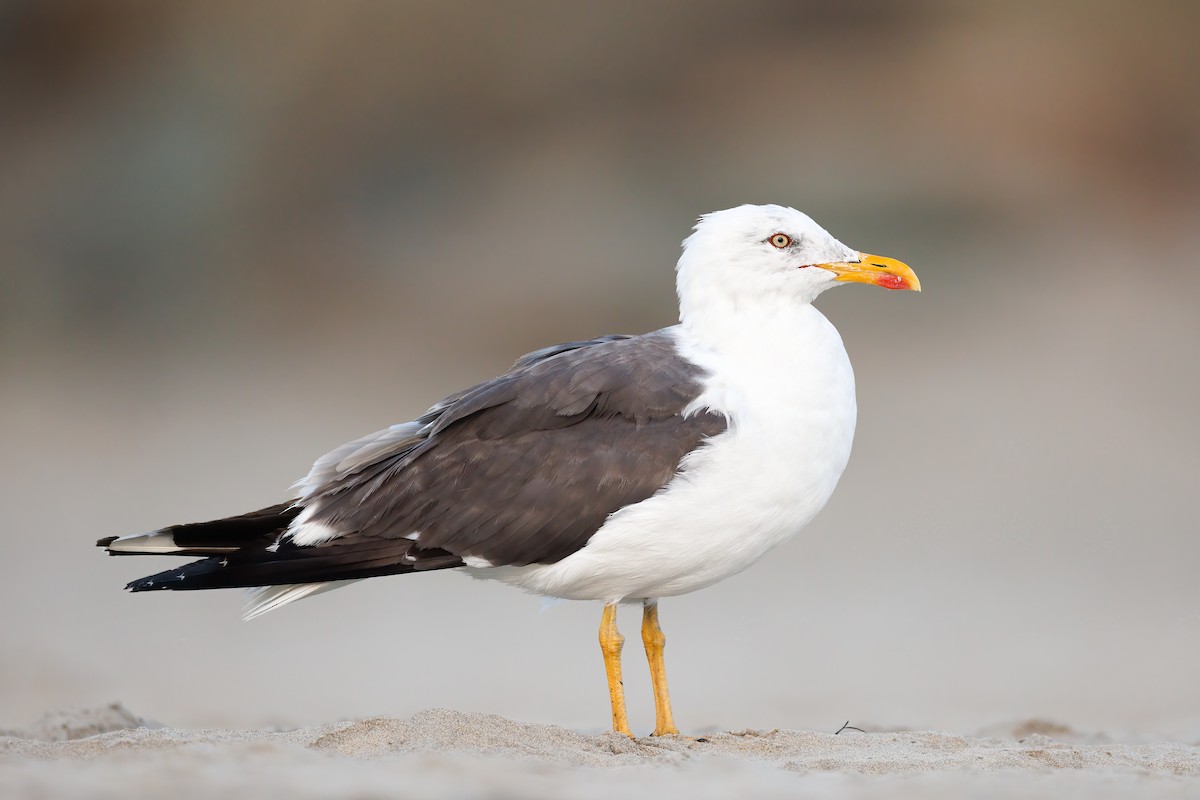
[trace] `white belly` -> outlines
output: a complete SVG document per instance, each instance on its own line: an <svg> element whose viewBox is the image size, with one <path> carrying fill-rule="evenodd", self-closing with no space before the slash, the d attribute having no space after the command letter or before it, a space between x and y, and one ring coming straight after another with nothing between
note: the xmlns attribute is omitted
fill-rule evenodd
<svg viewBox="0 0 1200 800"><path fill-rule="evenodd" d="M765 353L761 347L723 356L695 355L695 360L711 359L714 377L698 404L730 415L731 427L685 460L681 474L655 496L614 513L581 550L554 564L468 570L477 577L498 579L536 593L563 598L611 602L678 595L708 586L744 569L804 528L826 503L846 465L850 452L856 417L853 375L838 333L815 309L807 307L816 318L806 318L803 338L774 339L785 344Z"/></svg>

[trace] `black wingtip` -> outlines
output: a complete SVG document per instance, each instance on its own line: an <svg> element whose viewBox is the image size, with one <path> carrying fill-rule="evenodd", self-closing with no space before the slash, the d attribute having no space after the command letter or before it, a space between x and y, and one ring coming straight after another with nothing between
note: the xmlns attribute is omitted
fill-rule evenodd
<svg viewBox="0 0 1200 800"><path fill-rule="evenodd" d="M143 578L129 583L124 587L126 591L134 592L145 591L153 589L154 587L153 581Z"/></svg>
<svg viewBox="0 0 1200 800"><path fill-rule="evenodd" d="M96 541L96 547L108 547L119 537L115 536L111 536L109 537L102 538Z"/></svg>

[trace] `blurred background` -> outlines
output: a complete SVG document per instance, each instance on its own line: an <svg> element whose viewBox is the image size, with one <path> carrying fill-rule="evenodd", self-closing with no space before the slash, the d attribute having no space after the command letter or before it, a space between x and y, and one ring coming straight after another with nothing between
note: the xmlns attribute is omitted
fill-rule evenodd
<svg viewBox="0 0 1200 800"><path fill-rule="evenodd" d="M923 279L921 296L852 286L819 302L842 332L859 376L860 423L854 458L828 508L804 534L749 571L703 592L663 602L672 688L681 728L908 726L974 731L1005 720L1047 716L1084 729L1200 733L1200 538L1197 534L1200 148L1198 6L1171 2L610 2L602 4L450 2L105 2L0 3L0 608L0 727L22 725L49 708L121 700L137 713L177 726L304 724L442 706L600 730L609 719L593 604L565 603L542 611L538 598L446 573L369 581L242 624L239 592L124 595L125 581L170 565L159 560L105 559L95 538L243 512L282 500L315 457L348 439L415 416L444 394L502 371L517 355L550 343L674 323L673 263L696 215L748 201L802 208L852 247L905 259ZM633 728L654 723L633 609L621 612Z"/></svg>

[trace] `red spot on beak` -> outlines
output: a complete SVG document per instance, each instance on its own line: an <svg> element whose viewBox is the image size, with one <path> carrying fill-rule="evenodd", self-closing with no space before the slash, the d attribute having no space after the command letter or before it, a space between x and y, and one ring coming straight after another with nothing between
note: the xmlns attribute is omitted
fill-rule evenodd
<svg viewBox="0 0 1200 800"><path fill-rule="evenodd" d="M898 276L885 273L881 273L876 277L875 282L878 285L888 289L895 290L908 289L909 287L907 283L903 277Z"/></svg>

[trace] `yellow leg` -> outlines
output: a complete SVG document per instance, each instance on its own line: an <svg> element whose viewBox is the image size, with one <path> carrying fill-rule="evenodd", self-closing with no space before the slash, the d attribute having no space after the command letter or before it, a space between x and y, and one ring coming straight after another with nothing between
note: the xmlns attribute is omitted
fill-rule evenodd
<svg viewBox="0 0 1200 800"><path fill-rule="evenodd" d="M616 623L616 604L604 606L599 635L599 639L604 659L611 702L614 731L634 738L628 726L624 696L621 667L621 653L625 639L619 634Z"/></svg>
<svg viewBox="0 0 1200 800"><path fill-rule="evenodd" d="M665 635L659 626L657 604L648 602L644 606L644 612L642 628L642 636L646 651L652 680L656 711L656 720L654 736L678 734L678 730L674 724L670 702L664 661Z"/></svg>

